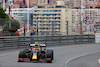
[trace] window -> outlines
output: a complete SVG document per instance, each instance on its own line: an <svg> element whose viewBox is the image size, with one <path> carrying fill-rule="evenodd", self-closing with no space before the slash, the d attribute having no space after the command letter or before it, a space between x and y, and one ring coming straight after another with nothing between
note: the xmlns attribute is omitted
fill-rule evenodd
<svg viewBox="0 0 100 67"><path fill-rule="evenodd" d="M61 15L59 14L58 14L59 16Z"/></svg>
<svg viewBox="0 0 100 67"><path fill-rule="evenodd" d="M45 0L43 0L43 3L45 3Z"/></svg>
<svg viewBox="0 0 100 67"><path fill-rule="evenodd" d="M61 12L61 10L58 11Z"/></svg>
<svg viewBox="0 0 100 67"><path fill-rule="evenodd" d="M89 1L93 1L95 0L91 0Z"/></svg>
<svg viewBox="0 0 100 67"><path fill-rule="evenodd" d="M39 19L38 16L37 19Z"/></svg>
<svg viewBox="0 0 100 67"><path fill-rule="evenodd" d="M46 12L46 10L43 11Z"/></svg>
<svg viewBox="0 0 100 67"><path fill-rule="evenodd" d="M55 16L57 15L56 13Z"/></svg>
<svg viewBox="0 0 100 67"><path fill-rule="evenodd" d="M40 1L41 4L42 2L42 0L38 0Z"/></svg>

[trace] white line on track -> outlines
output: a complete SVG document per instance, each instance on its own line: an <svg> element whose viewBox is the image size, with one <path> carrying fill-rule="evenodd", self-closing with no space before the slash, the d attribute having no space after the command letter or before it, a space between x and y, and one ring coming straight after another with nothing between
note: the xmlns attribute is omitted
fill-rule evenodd
<svg viewBox="0 0 100 67"><path fill-rule="evenodd" d="M78 46L76 47L81 46L83 45L77 45L75 46L68 46L60 47L59 45L59 47L47 48L48 49L57 49L70 47L74 47ZM18 52L12 52L14 53L2 54L1 53L0 57L10 55L18 54Z"/></svg>
<svg viewBox="0 0 100 67"><path fill-rule="evenodd" d="M99 65L100 63L100 58L98 61Z"/></svg>
<svg viewBox="0 0 100 67"><path fill-rule="evenodd" d="M65 67L69 67L67 66L68 62L70 62L72 60L82 57L92 54L94 53L87 53L89 54L85 54L77 56L71 58L65 62ZM100 59L97 61L100 62ZM98 53L97 51L96 53Z"/></svg>
<svg viewBox="0 0 100 67"><path fill-rule="evenodd" d="M7 54L5 55L9 55L11 54Z"/></svg>
<svg viewBox="0 0 100 67"><path fill-rule="evenodd" d="M16 52L14 53L18 53L20 52Z"/></svg>
<svg viewBox="0 0 100 67"><path fill-rule="evenodd" d="M67 67L68 62L77 58L79 58L87 55L89 54L86 54L77 56L71 58L65 62L65 67Z"/></svg>
<svg viewBox="0 0 100 67"><path fill-rule="evenodd" d="M14 53L9 53L12 54Z"/></svg>
<svg viewBox="0 0 100 67"><path fill-rule="evenodd" d="M5 55L7 54L3 54L3 56Z"/></svg>
<svg viewBox="0 0 100 67"><path fill-rule="evenodd" d="M18 54L18 52L14 52L14 53L2 54L1 53L0 57L10 55Z"/></svg>
<svg viewBox="0 0 100 67"><path fill-rule="evenodd" d="M0 55L0 56L4 56L2 55Z"/></svg>
<svg viewBox="0 0 100 67"><path fill-rule="evenodd" d="M83 46L87 46L85 45L78 45L74 46L76 45L73 45L69 46L62 46L64 47L59 46L59 47L47 48L48 49L57 49L70 47L76 47ZM1 53L0 57L10 55L18 54L18 52L12 52L14 53L2 54Z"/></svg>

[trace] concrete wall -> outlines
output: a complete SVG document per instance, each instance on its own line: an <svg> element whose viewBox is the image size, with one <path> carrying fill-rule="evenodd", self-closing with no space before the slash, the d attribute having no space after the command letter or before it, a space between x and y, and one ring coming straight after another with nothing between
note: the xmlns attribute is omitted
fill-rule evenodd
<svg viewBox="0 0 100 67"><path fill-rule="evenodd" d="M100 43L100 33L96 33L95 36L95 43Z"/></svg>

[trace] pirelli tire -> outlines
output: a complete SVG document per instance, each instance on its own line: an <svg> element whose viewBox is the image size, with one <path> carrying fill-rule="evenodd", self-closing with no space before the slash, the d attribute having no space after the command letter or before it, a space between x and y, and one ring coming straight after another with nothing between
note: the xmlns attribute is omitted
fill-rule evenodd
<svg viewBox="0 0 100 67"><path fill-rule="evenodd" d="M51 58L51 60L46 62L51 63L54 58L53 55L53 50L47 50L46 52L47 58Z"/></svg>
<svg viewBox="0 0 100 67"><path fill-rule="evenodd" d="M24 49L24 50L19 52L19 56L17 57L22 58L27 58L27 56L25 55L28 51L28 49ZM18 62L20 62L19 59Z"/></svg>

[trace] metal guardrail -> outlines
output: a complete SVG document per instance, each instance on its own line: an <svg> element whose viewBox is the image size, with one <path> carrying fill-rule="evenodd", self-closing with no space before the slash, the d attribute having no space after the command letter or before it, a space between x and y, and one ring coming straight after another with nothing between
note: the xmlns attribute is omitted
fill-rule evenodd
<svg viewBox="0 0 100 67"><path fill-rule="evenodd" d="M10 36L0 37L0 49L13 48L25 47L29 46L30 43L38 42L41 43L45 43L47 45L62 45L67 44L65 45L69 44L73 44L86 43L94 43L95 41L95 35L55 35L53 36L24 36L26 37L22 36L18 36L20 37L15 36L11 36L10 38Z"/></svg>

